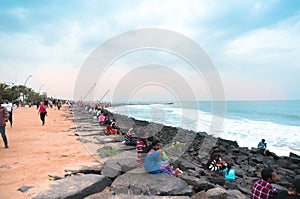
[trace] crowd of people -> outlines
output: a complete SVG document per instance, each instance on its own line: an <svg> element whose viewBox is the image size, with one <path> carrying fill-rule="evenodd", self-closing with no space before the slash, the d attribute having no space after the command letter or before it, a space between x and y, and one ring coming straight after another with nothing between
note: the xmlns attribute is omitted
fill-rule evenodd
<svg viewBox="0 0 300 199"><path fill-rule="evenodd" d="M9 100L1 100L0 103L1 104L0 109L0 130L4 145L5 148L9 148L8 144L8 140L6 134L6 123L9 122L10 126L10 128L13 128L13 111L15 108L22 107L22 105L17 106L16 104L12 104ZM63 104L63 103L67 103L70 107L73 103L69 101L63 102L62 100L58 100L54 99L55 100L50 100L45 98L42 102L37 101L33 103L37 106L38 113L43 126L45 123L45 118L47 115L47 108L51 108L60 110ZM31 103L30 102L29 107L31 107Z"/></svg>

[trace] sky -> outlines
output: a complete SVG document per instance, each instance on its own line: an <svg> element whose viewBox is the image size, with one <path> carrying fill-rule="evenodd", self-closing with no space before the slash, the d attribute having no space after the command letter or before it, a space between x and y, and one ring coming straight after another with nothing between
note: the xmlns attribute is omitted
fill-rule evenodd
<svg viewBox="0 0 300 199"><path fill-rule="evenodd" d="M271 100L300 99L300 90L298 77L300 72L300 1L294 0L229 0L225 2L221 0L169 1L154 0L146 1L93 1L66 0L62 1L54 0L32 1L18 0L12 1L0 0L0 81L5 83L19 85L25 85L37 91L44 92L56 98L72 99L76 98L76 88L81 87L78 80L84 65L94 52L106 42L127 32L146 28L167 30L184 36L199 45L206 53L214 65L221 80L226 100ZM194 96L199 100L208 100L212 98L213 83L205 81L208 74L195 72L191 64L180 56L162 49L149 49L145 48L126 53L116 59L102 71L93 75L99 75L96 82L85 85L79 95L81 99L90 100L122 100L122 92L116 93L121 86L127 85L126 80L142 82L143 77L152 75L158 77L160 72L152 72L162 65L168 69L165 75L172 74L181 81L177 84L183 83L190 87ZM150 77L150 83L141 83L128 89L130 100L170 100L181 95L177 90L157 79L152 81ZM113 46L116 51L120 46Z"/></svg>

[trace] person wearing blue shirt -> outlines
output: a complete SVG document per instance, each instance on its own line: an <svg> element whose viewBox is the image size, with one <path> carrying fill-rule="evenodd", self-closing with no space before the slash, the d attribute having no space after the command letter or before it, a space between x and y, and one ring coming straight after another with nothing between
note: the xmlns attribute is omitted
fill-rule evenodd
<svg viewBox="0 0 300 199"><path fill-rule="evenodd" d="M233 163L228 163L226 167L223 171L223 173L225 177L225 179L231 182L233 182L235 179L236 170L233 168L232 169Z"/></svg>
<svg viewBox="0 0 300 199"><path fill-rule="evenodd" d="M256 147L261 148L266 148L267 143L265 143L265 139L262 139L258 144L258 146Z"/></svg>
<svg viewBox="0 0 300 199"><path fill-rule="evenodd" d="M168 163L164 161L162 161L161 156L162 151L160 149L160 141L158 140L154 140L152 143L151 148L147 154L145 159L144 162L144 167L145 171L146 171L153 174L166 173L172 176L177 176L180 172L179 168L174 171L173 167Z"/></svg>

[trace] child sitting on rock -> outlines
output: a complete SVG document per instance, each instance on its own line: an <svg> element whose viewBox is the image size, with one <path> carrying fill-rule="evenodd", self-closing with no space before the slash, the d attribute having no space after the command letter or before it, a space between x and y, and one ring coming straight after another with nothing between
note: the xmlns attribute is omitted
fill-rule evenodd
<svg viewBox="0 0 300 199"><path fill-rule="evenodd" d="M127 133L125 133L124 138L126 140L122 142L123 144L131 146L136 146L138 138L138 135L136 133L137 126L134 125L133 127L129 129Z"/></svg>
<svg viewBox="0 0 300 199"><path fill-rule="evenodd" d="M136 161L136 167L137 167L141 166L144 162L144 160L146 156L145 150L148 145L145 133L144 135L141 135L138 139L136 145L136 150L137 154Z"/></svg>
<svg viewBox="0 0 300 199"><path fill-rule="evenodd" d="M232 167L234 166L232 162L230 162L232 161L228 162L226 167L225 168L224 170L223 168L223 173L225 177L225 179L231 182L234 182L235 178L236 170Z"/></svg>
<svg viewBox="0 0 300 199"><path fill-rule="evenodd" d="M214 171L216 175L217 177L220 171L221 173L222 171L226 166L227 165L225 161L222 160L221 155L221 150L219 149L215 149L211 155L210 159L209 160L206 165L206 169L211 170L209 171Z"/></svg>

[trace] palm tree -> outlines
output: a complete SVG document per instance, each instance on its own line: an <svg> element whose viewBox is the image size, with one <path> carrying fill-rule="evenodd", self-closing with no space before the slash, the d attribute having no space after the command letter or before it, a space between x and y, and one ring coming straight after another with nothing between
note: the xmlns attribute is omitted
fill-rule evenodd
<svg viewBox="0 0 300 199"><path fill-rule="evenodd" d="M7 84L0 83L0 99L3 99L7 97L7 91L9 87Z"/></svg>

